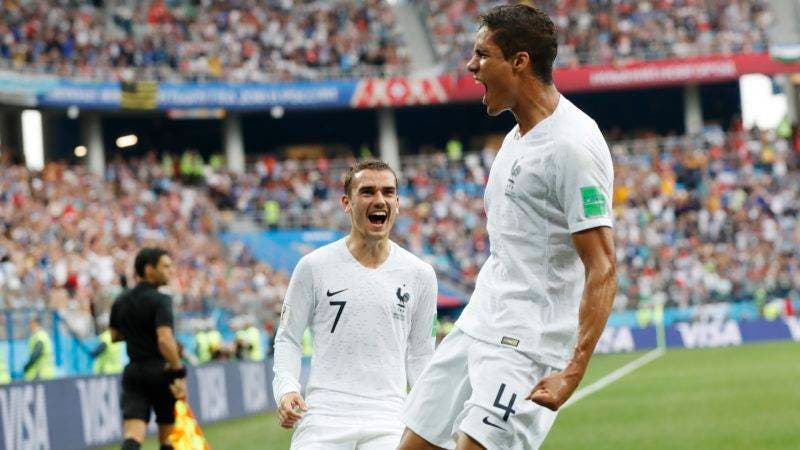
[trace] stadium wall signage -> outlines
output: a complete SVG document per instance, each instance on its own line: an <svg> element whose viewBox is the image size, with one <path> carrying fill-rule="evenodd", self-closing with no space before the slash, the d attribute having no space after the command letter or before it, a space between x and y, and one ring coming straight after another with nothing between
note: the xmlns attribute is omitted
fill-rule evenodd
<svg viewBox="0 0 800 450"><path fill-rule="evenodd" d="M424 77L371 78L359 80L333 80L314 82L265 83L157 83L145 80L124 83L79 81L47 75L30 75L0 70L0 103L28 106L63 107L76 106L91 109L165 110L203 108L222 108L230 110L262 110L277 106L290 109L361 108L395 107L478 100L483 96L483 87L475 83L470 74L448 75ZM612 66L588 66L555 70L556 85L564 93L601 91L729 81L749 73L775 74L800 72L800 62L779 60L765 54L725 55L641 62Z"/></svg>
<svg viewBox="0 0 800 450"><path fill-rule="evenodd" d="M66 378L36 383L15 383L0 387L0 450L79 450L122 441L122 417L119 409L120 379L117 375ZM231 362L206 365L189 371L189 401L199 422L207 423L276 409L271 389L272 362L253 362L241 363ZM156 430L151 421L151 432ZM301 382L308 376L304 373Z"/></svg>
<svg viewBox="0 0 800 450"><path fill-rule="evenodd" d="M0 102L29 106L60 107L78 106L83 108L116 110L127 109L141 110L156 109L161 110L187 108L223 108L231 110L257 110L280 106L287 108L340 108L349 107L355 91L357 82L350 80L318 82L301 82L266 84L262 83L158 83L145 81L126 83L79 81L39 75L24 75L0 70Z"/></svg>
<svg viewBox="0 0 800 450"><path fill-rule="evenodd" d="M615 66L586 66L568 69L557 69L554 74L555 82L561 92L567 93L608 91L639 88L677 86L689 83L702 84L735 80L744 74L757 73L769 75L785 73L795 73L800 71L800 63L796 62L788 63L774 59L767 54L721 55L692 58L639 62ZM470 74L444 81L451 101L464 101L482 98L484 87L475 84Z"/></svg>
<svg viewBox="0 0 800 450"><path fill-rule="evenodd" d="M0 387L0 450L77 450L119 442L121 438L121 414L118 407L118 401L121 390L119 376L91 376L59 379L45 382L17 383ZM213 363L189 370L189 401L200 423L208 423L276 409L271 384L273 376L271 360L266 362L246 362ZM774 321L761 319L749 321L718 320L689 323L682 322L666 327L666 344L671 347L701 348L739 345L743 343L773 340L792 340L800 342L800 317L787 317ZM598 343L597 353L627 352L656 347L656 329L651 326L646 328L626 327L607 327ZM303 364L300 383L305 384L308 376L308 364Z"/></svg>
<svg viewBox="0 0 800 450"><path fill-rule="evenodd" d="M764 319L737 321L729 319L688 322L678 322L665 328L666 346L678 348L709 348L733 346L754 342L777 340L792 340L800 343L800 317L785 317L774 321L768 321ZM616 327L608 326L598 342L596 351L600 353L616 353L655 348L657 344L656 329L653 325L643 328L622 326Z"/></svg>

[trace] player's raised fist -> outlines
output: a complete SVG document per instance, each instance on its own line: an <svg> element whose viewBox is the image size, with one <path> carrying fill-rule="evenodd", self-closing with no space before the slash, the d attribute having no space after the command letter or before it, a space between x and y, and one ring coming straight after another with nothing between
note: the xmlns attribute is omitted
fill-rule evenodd
<svg viewBox="0 0 800 450"><path fill-rule="evenodd" d="M551 374L540 379L526 399L545 407L553 411L557 411L569 398L576 388L580 380L580 377L574 376L566 371L559 371Z"/></svg>

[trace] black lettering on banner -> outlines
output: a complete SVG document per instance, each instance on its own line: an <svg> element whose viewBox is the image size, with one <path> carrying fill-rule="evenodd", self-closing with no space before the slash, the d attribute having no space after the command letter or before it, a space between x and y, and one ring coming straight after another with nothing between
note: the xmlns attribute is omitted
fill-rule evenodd
<svg viewBox="0 0 800 450"><path fill-rule="evenodd" d="M346 301L331 301L330 304L332 306L339 306L339 309L337 313L332 327L331 332L332 333L334 332L342 313L344 308L346 304Z"/></svg>
<svg viewBox="0 0 800 450"><path fill-rule="evenodd" d="M502 405L501 401L506 385L505 383L502 383L496 397L494 402L494 406L506 412L505 413L502 419L506 423L510 415L517 412L512 408L516 398L516 394L512 393L509 403L506 405Z"/></svg>

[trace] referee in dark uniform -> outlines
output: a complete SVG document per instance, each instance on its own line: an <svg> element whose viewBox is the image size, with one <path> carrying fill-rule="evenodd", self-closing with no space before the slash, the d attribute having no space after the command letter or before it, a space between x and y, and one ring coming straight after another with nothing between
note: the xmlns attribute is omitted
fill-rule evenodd
<svg viewBox="0 0 800 450"><path fill-rule="evenodd" d="M173 315L171 298L156 289L169 283L172 271L172 260L165 250L158 248L142 248L135 258L135 271L140 283L119 296L112 307L110 319L110 329L113 341L126 340L130 362L125 368L122 379L121 405L124 421L124 441L121 448L125 450L138 450L145 438L147 424L151 416L152 409L155 413L162 450L173 449L168 439L174 424L174 405L177 398L186 398L186 370L180 359L178 345L173 334Z"/></svg>

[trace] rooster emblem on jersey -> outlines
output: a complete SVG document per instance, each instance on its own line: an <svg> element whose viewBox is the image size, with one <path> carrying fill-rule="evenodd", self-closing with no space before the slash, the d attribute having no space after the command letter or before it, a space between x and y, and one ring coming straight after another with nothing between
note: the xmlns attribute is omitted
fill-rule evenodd
<svg viewBox="0 0 800 450"><path fill-rule="evenodd" d="M395 319L404 321L406 318L406 310L407 304L410 300L410 295L407 291L404 294L403 289L406 286L398 287L396 291L396 295L398 302L393 305L393 310L392 314Z"/></svg>
<svg viewBox="0 0 800 450"><path fill-rule="evenodd" d="M505 194L513 196L516 179L519 175L521 171L521 167L519 164L519 159L514 161L512 166L509 178L507 179L507 183L505 189Z"/></svg>
<svg viewBox="0 0 800 450"><path fill-rule="evenodd" d="M406 307L406 303L410 300L410 294L408 293L402 293L402 288L398 287L396 294L399 301L398 306L404 308Z"/></svg>

